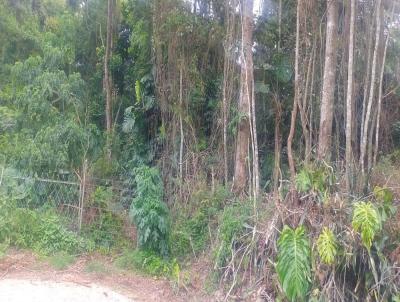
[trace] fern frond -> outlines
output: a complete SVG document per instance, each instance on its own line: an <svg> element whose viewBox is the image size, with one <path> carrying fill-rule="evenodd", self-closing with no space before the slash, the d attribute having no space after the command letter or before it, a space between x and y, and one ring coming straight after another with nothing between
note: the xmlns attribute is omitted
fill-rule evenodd
<svg viewBox="0 0 400 302"><path fill-rule="evenodd" d="M308 292L311 281L311 258L310 245L305 233L304 227L299 227L294 230L287 226L285 226L278 241L278 255L277 270L280 282L285 293L289 300L294 301L304 300Z"/></svg>
<svg viewBox="0 0 400 302"><path fill-rule="evenodd" d="M337 253L337 243L336 238L332 231L325 227L324 228L317 240L317 249L322 262L329 265L333 263L336 255Z"/></svg>
<svg viewBox="0 0 400 302"><path fill-rule="evenodd" d="M358 202L354 204L353 218L352 221L352 225L355 231L359 232L361 234L361 238L364 245L369 251L372 245L372 241L380 228L380 222L379 215L377 211L370 202L366 203L367 202Z"/></svg>

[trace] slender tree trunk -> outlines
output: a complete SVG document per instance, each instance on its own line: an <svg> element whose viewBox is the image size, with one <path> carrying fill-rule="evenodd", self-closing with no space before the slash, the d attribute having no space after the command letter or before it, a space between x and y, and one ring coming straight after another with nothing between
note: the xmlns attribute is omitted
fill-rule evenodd
<svg viewBox="0 0 400 302"><path fill-rule="evenodd" d="M282 106L278 97L278 95L275 95L274 99L275 103L275 125L274 138L275 136L274 143L274 167L273 178L274 192L277 197L278 194L279 182L280 172L281 150L281 132L280 128L282 112Z"/></svg>
<svg viewBox="0 0 400 302"><path fill-rule="evenodd" d="M380 33L381 27L381 0L377 0L376 11L376 21L375 44L373 56L371 75L370 88L368 101L363 128L362 126L363 131L361 135L360 155L360 159L361 171L364 179L365 177L365 158L367 150L368 136L369 126L371 115L372 106L374 99L375 88L376 80L377 58L379 49Z"/></svg>
<svg viewBox="0 0 400 302"><path fill-rule="evenodd" d="M108 161L111 161L112 153L111 155L112 133L112 83L110 71L109 69L110 59L112 55L112 33L113 11L113 0L108 0L107 17L107 23L106 46L106 50L104 58L104 75L103 84L105 92L106 98L106 106L105 110L106 116L106 136L107 134L106 149L107 157Z"/></svg>
<svg viewBox="0 0 400 302"><path fill-rule="evenodd" d="M327 21L326 42L325 57L323 81L321 107L319 136L318 157L319 159L329 161L331 156L332 134L333 115L334 107L334 95L336 74L337 48L337 32L338 10L338 5L337 0L327 1Z"/></svg>
<svg viewBox="0 0 400 302"><path fill-rule="evenodd" d="M182 181L183 177L183 157L184 141L183 120L182 116L183 112L183 76L182 65L183 63L181 62L180 70L179 71L180 77L179 94L179 98L180 112L179 116L180 130L180 140L179 161L179 176Z"/></svg>
<svg viewBox="0 0 400 302"><path fill-rule="evenodd" d="M368 96L368 91L370 78L371 60L372 51L373 45L373 26L369 29L368 40L368 46L367 62L364 80L363 94L362 113L360 132L360 145L359 149L361 150L361 137L364 131L365 117L366 110L367 106ZM372 21L372 17L371 15L371 19Z"/></svg>
<svg viewBox="0 0 400 302"><path fill-rule="evenodd" d="M296 175L295 164L293 156L292 145L294 137L295 131L296 122L298 105L300 96L299 86L300 82L299 71L300 32L300 15L302 3L302 0L297 0L296 21L296 37L295 60L295 93L293 102L293 106L291 114L291 120L290 129L287 141L288 158L289 166L291 177L291 188L292 192L295 192L295 177Z"/></svg>
<svg viewBox="0 0 400 302"><path fill-rule="evenodd" d="M230 0L225 0L226 18L226 30L224 46L224 73L222 93L222 97L223 105L222 103L223 126L223 142L224 164L224 180L227 185L229 177L228 158L228 143L227 128L229 117L229 112L232 95L234 71L233 68L233 57L234 55L232 50L234 42L235 28L235 14L232 10L232 5ZM233 6L236 1L234 1Z"/></svg>
<svg viewBox="0 0 400 302"><path fill-rule="evenodd" d="M375 141L375 145L373 161L373 166L375 166L377 162L377 158L379 149L379 138L380 126L381 114L383 87L383 80L385 67L386 59L388 44L390 36L390 30L388 30L387 36L386 38L383 56L382 60L380 77L379 81L378 100L378 109L376 125ZM393 3L392 10L390 20L393 20L394 6L395 6L393 1Z"/></svg>
<svg viewBox="0 0 400 302"><path fill-rule="evenodd" d="M351 192L352 174L352 164L353 160L352 151L352 123L353 111L352 113L353 105L353 72L354 42L355 15L356 6L355 3L356 0L351 0L351 8L349 40L349 51L348 66L347 85L346 108L346 188L348 192Z"/></svg>
<svg viewBox="0 0 400 302"><path fill-rule="evenodd" d="M307 115L308 92L308 88L310 83L311 72L313 60L314 53L314 49L313 47L309 60L306 75L306 79L304 89L304 93L303 100L302 104L299 100L298 107L299 105L300 116L303 133L305 144L305 163L309 165L311 154L311 142L309 134L310 125L309 124L309 119Z"/></svg>
<svg viewBox="0 0 400 302"><path fill-rule="evenodd" d="M252 113L253 81L252 41L253 19L253 0L243 0L242 7L242 35L241 58L241 88L238 109L240 117L236 145L235 168L234 173L233 190L236 194L241 195L245 194L246 184L249 178L247 171L250 165L246 167L250 160L248 147L249 142L254 142L252 137L254 133L251 134L252 130Z"/></svg>

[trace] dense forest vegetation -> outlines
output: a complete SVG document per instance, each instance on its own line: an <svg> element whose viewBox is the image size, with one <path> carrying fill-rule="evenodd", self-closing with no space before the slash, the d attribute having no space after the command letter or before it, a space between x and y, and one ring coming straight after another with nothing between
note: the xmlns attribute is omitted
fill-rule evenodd
<svg viewBox="0 0 400 302"><path fill-rule="evenodd" d="M0 241L7 245L33 249L48 254L61 251L72 253L124 250L122 266L137 265L148 273L169 276L190 296L191 288L190 271L200 263L204 283L200 287L216 300L285 301L400 301L400 227L397 209L400 196L400 3L396 0L11 0L0 0ZM90 212L88 205L81 221L83 231L78 234L64 223L59 207L32 195L20 197L21 183L1 181L8 172L18 176L71 182L77 179L88 184L82 200L92 205L119 208L119 212ZM123 235L124 224L135 224L135 241ZM43 237L49 228L53 237ZM129 213L129 223L123 213Z"/></svg>

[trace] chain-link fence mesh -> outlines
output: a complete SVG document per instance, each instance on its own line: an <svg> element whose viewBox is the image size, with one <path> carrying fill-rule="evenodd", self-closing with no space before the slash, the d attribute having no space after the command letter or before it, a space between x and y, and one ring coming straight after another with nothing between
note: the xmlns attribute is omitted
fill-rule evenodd
<svg viewBox="0 0 400 302"><path fill-rule="evenodd" d="M98 244L107 246L122 236L133 238L135 236L134 228L130 222L128 213L130 204L126 201L131 199L132 191L121 182L114 180L95 179L87 177L63 177L66 179L49 179L23 176L10 169L0 168L0 195L16 200L19 207L24 207L32 209L46 208L47 207L52 209L62 216L69 229L78 232L89 232L93 238L92 239Z"/></svg>

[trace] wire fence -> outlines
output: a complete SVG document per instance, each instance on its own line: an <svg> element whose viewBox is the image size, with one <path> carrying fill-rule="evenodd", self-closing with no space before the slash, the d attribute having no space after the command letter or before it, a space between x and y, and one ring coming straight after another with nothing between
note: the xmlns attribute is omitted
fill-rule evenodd
<svg viewBox="0 0 400 302"><path fill-rule="evenodd" d="M121 230L126 236L134 237L134 229L128 217L129 207L130 203L125 200L132 200L132 190L121 182L115 180L93 179L83 173L79 176L75 176L63 177L66 179L51 179L27 176L22 176L11 169L0 168L0 195L16 200L19 207L24 207L32 209L36 209L49 207L57 211L66 223L68 228L78 233L85 229L89 229L96 233L101 240L121 235Z"/></svg>

